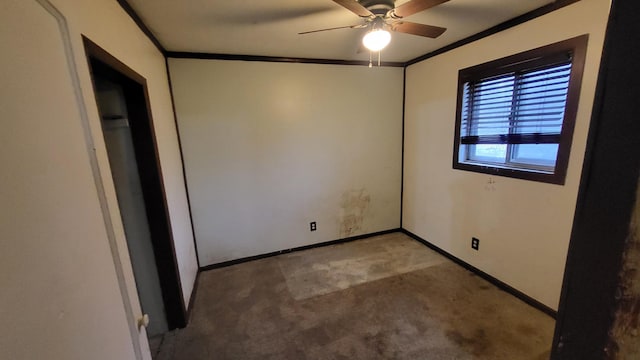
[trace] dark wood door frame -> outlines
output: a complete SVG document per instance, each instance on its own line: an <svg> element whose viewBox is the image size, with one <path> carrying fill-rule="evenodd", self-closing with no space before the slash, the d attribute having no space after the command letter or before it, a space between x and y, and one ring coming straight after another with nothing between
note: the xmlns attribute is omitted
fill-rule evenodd
<svg viewBox="0 0 640 360"><path fill-rule="evenodd" d="M637 68L640 63L640 4L635 0L614 0L612 6L606 33L584 164L568 254L553 344L552 359L616 359L615 350L609 347L609 330L613 324L615 312L620 309L618 289L621 282L620 272L633 209L635 204L640 171L640 73Z"/></svg>
<svg viewBox="0 0 640 360"><path fill-rule="evenodd" d="M151 113L146 79L90 40L83 36L84 47L92 77L99 76L122 86L129 118L136 159L138 166L154 252L169 329L180 328L186 326L187 316L177 262L162 173L160 164L156 138Z"/></svg>

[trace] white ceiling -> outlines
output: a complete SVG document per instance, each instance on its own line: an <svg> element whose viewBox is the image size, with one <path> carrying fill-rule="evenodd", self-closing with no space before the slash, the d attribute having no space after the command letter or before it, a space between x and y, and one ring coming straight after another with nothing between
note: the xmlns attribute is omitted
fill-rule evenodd
<svg viewBox="0 0 640 360"><path fill-rule="evenodd" d="M167 51L225 54L348 60L368 60L369 52L356 54L365 29L345 29L302 35L298 32L363 23L360 18L331 0L147 0L127 0ZM392 42L382 53L382 61L404 62L438 49L554 1L550 0L450 0L450 1L404 19L408 21L444 27L448 30L436 40L400 33L392 33ZM396 0L397 7L407 0Z"/></svg>

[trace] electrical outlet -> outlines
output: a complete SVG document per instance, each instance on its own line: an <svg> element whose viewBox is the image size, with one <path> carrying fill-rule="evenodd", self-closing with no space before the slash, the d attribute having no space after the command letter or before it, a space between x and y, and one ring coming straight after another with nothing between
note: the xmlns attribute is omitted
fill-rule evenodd
<svg viewBox="0 0 640 360"><path fill-rule="evenodd" d="M471 245L472 249L477 250L475 251L479 250L479 242L480 240L478 238L472 237Z"/></svg>
<svg viewBox="0 0 640 360"><path fill-rule="evenodd" d="M317 226L315 221L314 221L310 223L310 231L315 231L317 230Z"/></svg>

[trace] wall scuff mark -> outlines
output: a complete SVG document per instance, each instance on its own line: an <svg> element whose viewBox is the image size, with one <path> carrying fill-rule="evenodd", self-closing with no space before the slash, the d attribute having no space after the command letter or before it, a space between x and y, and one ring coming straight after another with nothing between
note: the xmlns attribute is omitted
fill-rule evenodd
<svg viewBox="0 0 640 360"><path fill-rule="evenodd" d="M364 219L371 200L370 196L365 188L357 190L352 190L344 192L342 196L341 207L339 219L340 223L340 237L343 238L351 236L357 233L362 233Z"/></svg>
<svg viewBox="0 0 640 360"><path fill-rule="evenodd" d="M626 241L621 270L619 276L619 284L616 294L616 301L615 320L609 332L609 339L606 351L608 359L640 359L640 181L636 195L636 202L629 228L629 234Z"/></svg>

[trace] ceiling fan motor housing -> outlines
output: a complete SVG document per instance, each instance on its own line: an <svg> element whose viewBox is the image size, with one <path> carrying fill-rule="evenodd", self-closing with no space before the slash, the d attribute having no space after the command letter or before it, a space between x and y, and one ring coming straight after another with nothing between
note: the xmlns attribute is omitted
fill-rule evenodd
<svg viewBox="0 0 640 360"><path fill-rule="evenodd" d="M388 11L392 10L394 7L395 0L360 0L359 3L366 8L372 13L376 15L376 16L380 16L384 17Z"/></svg>
<svg viewBox="0 0 640 360"><path fill-rule="evenodd" d="M395 0L332 0L334 2L358 16L362 19L360 24L303 32L299 34L315 33L316 32L349 28L354 29L368 28L368 35L378 30L398 32L430 38L436 38L446 31L446 28L407 21L403 21L404 18L446 2L450 0L410 0L395 7Z"/></svg>

